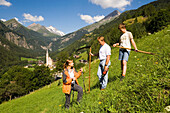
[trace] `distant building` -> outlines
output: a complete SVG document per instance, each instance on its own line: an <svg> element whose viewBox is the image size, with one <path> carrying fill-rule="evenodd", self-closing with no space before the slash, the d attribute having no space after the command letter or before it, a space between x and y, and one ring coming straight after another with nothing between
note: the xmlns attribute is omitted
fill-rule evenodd
<svg viewBox="0 0 170 113"><path fill-rule="evenodd" d="M48 50L47 48L46 57L46 66L51 67L53 67L53 60L49 57Z"/></svg>
<svg viewBox="0 0 170 113"><path fill-rule="evenodd" d="M75 58L79 58L81 56L76 55L72 56Z"/></svg>
<svg viewBox="0 0 170 113"><path fill-rule="evenodd" d="M31 68L35 67L31 64L27 64L29 65L24 66L24 68Z"/></svg>
<svg viewBox="0 0 170 113"><path fill-rule="evenodd" d="M87 64L88 63L87 60L79 60L80 64L81 63Z"/></svg>
<svg viewBox="0 0 170 113"><path fill-rule="evenodd" d="M44 61L38 60L38 66L40 66L44 65Z"/></svg>

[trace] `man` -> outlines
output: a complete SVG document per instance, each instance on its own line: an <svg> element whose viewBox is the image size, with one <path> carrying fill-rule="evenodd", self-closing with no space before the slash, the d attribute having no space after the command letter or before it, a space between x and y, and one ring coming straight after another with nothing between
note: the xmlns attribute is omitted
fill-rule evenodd
<svg viewBox="0 0 170 113"><path fill-rule="evenodd" d="M120 24L118 28L123 34L121 35L120 39L120 43L113 44L113 47L115 47L119 45L122 47L127 48L131 48L131 42L134 48L136 52L137 51L137 47L135 41L133 40L133 36L131 32L127 31L126 28L125 24ZM120 49L119 52L119 60L121 60L121 65L122 75L120 81L122 81L125 77L126 72L127 68L127 64L130 52L130 50L124 49Z"/></svg>
<svg viewBox="0 0 170 113"><path fill-rule="evenodd" d="M111 63L110 60L111 53L111 49L109 45L106 43L105 42L104 37L102 36L100 37L97 38L97 39L99 43L101 46L98 54L100 62L99 65L97 74L100 82L101 88L99 89L104 90L106 88L108 80L108 70ZM90 53L92 56L96 56L94 54Z"/></svg>

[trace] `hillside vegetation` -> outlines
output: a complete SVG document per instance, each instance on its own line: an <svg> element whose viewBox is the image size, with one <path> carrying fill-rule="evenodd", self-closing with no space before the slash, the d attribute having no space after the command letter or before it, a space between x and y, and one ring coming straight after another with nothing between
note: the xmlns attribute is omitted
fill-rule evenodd
<svg viewBox="0 0 170 113"><path fill-rule="evenodd" d="M126 25L128 30L131 31L135 39L137 39L142 37L148 33L152 33L157 32L166 26L169 25L170 19L170 15L169 10L170 12L169 4L170 6L170 1L168 0L158 0L142 6L137 9L133 10L129 10L122 13L116 18L110 22L104 25L102 25L97 29L94 30L88 34L83 35L79 40L77 40L73 43L64 48L62 52L64 51L70 54L70 55L79 48L84 45L86 45L91 46L93 50L98 51L98 43L96 39L99 36L104 36L108 44L111 45L114 43L118 42L119 39L121 34L118 29L118 25L121 23L125 23ZM53 57L51 58L59 58L60 52L57 56L57 53L54 52L52 55Z"/></svg>
<svg viewBox="0 0 170 113"><path fill-rule="evenodd" d="M0 112L3 113L39 113L52 113L75 112L79 113L82 112L86 113L93 112L99 113L100 112L153 112L167 112L165 109L166 106L170 105L170 70L170 65L169 61L170 55L169 45L170 41L170 26L161 31L148 36L143 37L135 40L137 44L139 50L147 51L155 53L155 55L151 55L133 52L131 52L129 61L128 62L128 66L126 78L121 82L119 78L121 73L120 68L120 61L118 61L118 48L112 48L111 63L109 75L109 81L106 90L100 91L99 87L98 78L96 74L99 62L99 60L94 60L91 65L91 89L90 93L84 93L82 101L78 106L76 103L76 94L73 102L71 102L71 106L69 110L65 110L64 106L65 100L65 96L62 92L62 85L58 85L59 81L53 83L43 88L29 94L23 97L4 103L0 105ZM88 66L84 66L84 75L86 86L86 91L88 88L88 78L87 80L88 72ZM82 75L79 79L80 86L84 87L83 86L83 78Z"/></svg>

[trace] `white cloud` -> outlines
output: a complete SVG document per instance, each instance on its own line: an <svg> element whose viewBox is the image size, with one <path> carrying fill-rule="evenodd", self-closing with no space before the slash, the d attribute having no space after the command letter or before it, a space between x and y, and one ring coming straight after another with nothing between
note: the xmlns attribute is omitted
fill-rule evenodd
<svg viewBox="0 0 170 113"><path fill-rule="evenodd" d="M0 5L4 5L9 7L9 6L13 5L11 3L6 1L7 0L0 0Z"/></svg>
<svg viewBox="0 0 170 113"><path fill-rule="evenodd" d="M30 14L28 14L24 13L23 16L25 17L26 21L24 22L28 22L33 21L33 22L44 21L44 18L41 16L33 16Z"/></svg>
<svg viewBox="0 0 170 113"><path fill-rule="evenodd" d="M5 19L1 19L1 21L5 22L7 20Z"/></svg>
<svg viewBox="0 0 170 113"><path fill-rule="evenodd" d="M80 18L85 21L85 22L90 24L96 22L97 22L104 18L105 16L104 15L100 16L96 16L92 17L89 15L80 15Z"/></svg>
<svg viewBox="0 0 170 113"><path fill-rule="evenodd" d="M117 8L123 11L125 8L124 7L128 5L131 5L129 4L133 1L131 0L88 0L94 4L99 5L104 9L109 8Z"/></svg>

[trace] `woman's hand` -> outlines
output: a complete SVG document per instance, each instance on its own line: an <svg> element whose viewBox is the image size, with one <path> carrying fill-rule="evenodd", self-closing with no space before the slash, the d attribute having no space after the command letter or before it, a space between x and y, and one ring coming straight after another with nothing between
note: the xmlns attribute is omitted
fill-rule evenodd
<svg viewBox="0 0 170 113"><path fill-rule="evenodd" d="M83 72L83 68L81 68L80 71Z"/></svg>
<svg viewBox="0 0 170 113"><path fill-rule="evenodd" d="M75 81L76 80L75 76L72 81Z"/></svg>

